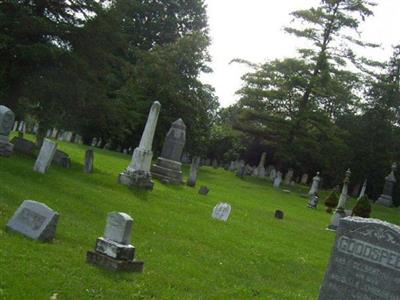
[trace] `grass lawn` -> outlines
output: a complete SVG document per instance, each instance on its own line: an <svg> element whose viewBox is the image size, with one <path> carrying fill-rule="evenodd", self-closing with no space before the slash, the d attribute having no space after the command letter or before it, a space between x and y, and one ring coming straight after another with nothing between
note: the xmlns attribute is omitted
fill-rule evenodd
<svg viewBox="0 0 400 300"><path fill-rule="evenodd" d="M253 178L241 180L225 170L202 167L196 189L185 186L168 186L156 181L153 192L143 192L132 190L117 183L118 174L129 164L130 156L103 150L95 149L95 174L82 173L85 146L59 142L59 148L70 154L74 166L70 169L52 166L46 175L32 172L35 159L15 154L10 158L0 158L0 299L48 299L57 292L57 299L311 299L316 299L330 255L335 234L325 230L331 217L324 210L323 204L316 210L306 209L307 199L301 198L295 190L290 194L274 189L269 182ZM102 235L105 225L107 213L112 211L126 212L134 218L132 243L136 248L137 259L145 261L145 272L141 274L107 272L87 264L85 260L87 250L93 250L96 238ZM55 241L49 244L36 242L19 235L5 232L5 225L22 201L28 199L43 202L61 214ZM219 202L229 202L232 206L231 218L226 223L213 220L211 216L212 208ZM373 217L400 224L399 210L373 206ZM207 185L211 191L207 197L199 195L197 191L200 185ZM277 220L272 216L277 208L285 212L285 220Z"/></svg>

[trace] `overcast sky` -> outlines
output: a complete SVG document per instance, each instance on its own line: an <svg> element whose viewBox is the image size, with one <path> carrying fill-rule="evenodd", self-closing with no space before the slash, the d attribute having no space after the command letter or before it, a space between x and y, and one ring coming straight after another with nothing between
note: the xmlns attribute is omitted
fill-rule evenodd
<svg viewBox="0 0 400 300"><path fill-rule="evenodd" d="M302 40L283 32L283 27L290 24L291 18L288 14L294 10L308 8L319 3L319 0L281 0L277 1L267 0L205 0L209 19L210 35L213 43L209 49L213 61L210 66L215 71L211 74L206 74L201 77L203 81L212 85L216 89L216 93L222 106L227 106L237 101L235 93L242 85L240 77L246 72L246 67L236 64L228 65L233 58L240 58L259 63L272 59L292 56L296 54L296 48L301 46ZM386 60L392 52L391 46L400 42L400 0L376 0L380 3L374 10L374 16L367 19L361 28L363 33L362 39L382 44L382 49L369 53L374 59Z"/></svg>

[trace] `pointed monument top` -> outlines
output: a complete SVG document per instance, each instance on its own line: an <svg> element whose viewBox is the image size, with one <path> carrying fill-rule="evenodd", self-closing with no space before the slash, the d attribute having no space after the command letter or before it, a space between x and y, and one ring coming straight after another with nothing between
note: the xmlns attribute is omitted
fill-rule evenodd
<svg viewBox="0 0 400 300"><path fill-rule="evenodd" d="M186 128L186 126L182 119L180 118L172 123L172 127L174 127L184 129Z"/></svg>

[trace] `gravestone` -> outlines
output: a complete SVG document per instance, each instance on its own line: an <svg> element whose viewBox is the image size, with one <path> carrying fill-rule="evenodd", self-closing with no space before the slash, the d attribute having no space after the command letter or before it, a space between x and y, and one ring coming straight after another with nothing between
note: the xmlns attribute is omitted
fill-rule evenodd
<svg viewBox="0 0 400 300"><path fill-rule="evenodd" d="M345 178L343 182L343 185L341 194L338 201L338 204L335 210L331 219L331 223L328 227L329 230L335 231L337 228L341 219L345 217L346 217L346 211L345 213L346 204L348 197L348 185L350 181L351 172L349 168L345 174Z"/></svg>
<svg viewBox="0 0 400 300"><path fill-rule="evenodd" d="M201 186L198 192L200 195L204 195L205 196L209 193L209 189L205 186Z"/></svg>
<svg viewBox="0 0 400 300"><path fill-rule="evenodd" d="M324 280L320 289L319 300L326 300L349 299L353 300L380 299L395 300L400 299L400 227L395 225L378 220L355 217L347 217L341 220L337 232L336 239L330 261Z"/></svg>
<svg viewBox="0 0 400 300"><path fill-rule="evenodd" d="M275 188L279 188L282 181L282 173L279 171L278 171L275 178L274 179L273 185Z"/></svg>
<svg viewBox="0 0 400 300"><path fill-rule="evenodd" d="M237 176L241 178L243 178L245 174L245 168L246 170L245 163L243 160L240 160L237 165L236 173L236 177Z"/></svg>
<svg viewBox="0 0 400 300"><path fill-rule="evenodd" d="M183 177L181 169L182 164L180 162L182 154L186 139L186 126L181 118L173 122L171 127L166 136L160 157L158 158L156 163L152 166L151 171L152 176L166 183L177 184L183 184Z"/></svg>
<svg viewBox="0 0 400 300"><path fill-rule="evenodd" d="M266 176L266 171L264 166L265 164L266 157L266 153L264 152L263 152L260 159L259 163L253 174L253 175L258 177L263 178Z"/></svg>
<svg viewBox="0 0 400 300"><path fill-rule="evenodd" d="M294 170L293 169L289 169L285 176L284 180L284 184L287 185L289 185L291 182L294 174Z"/></svg>
<svg viewBox="0 0 400 300"><path fill-rule="evenodd" d="M34 142L27 140L21 137L14 137L11 141L11 142L14 146L14 151L18 153L27 154L25 155L33 156L35 155L36 145Z"/></svg>
<svg viewBox="0 0 400 300"><path fill-rule="evenodd" d="M393 162L391 173L385 178L385 182L383 190L383 192L376 202L378 204L385 205L383 206L391 207L393 206L393 202L392 195L394 187L397 181L395 176L395 172L397 169L397 164Z"/></svg>
<svg viewBox="0 0 400 300"><path fill-rule="evenodd" d="M49 168L55 154L57 146L57 144L48 139L44 139L43 142L41 149L35 163L33 170L35 171L43 174L47 172L48 168Z"/></svg>
<svg viewBox="0 0 400 300"><path fill-rule="evenodd" d="M307 174L303 174L301 178L301 184L307 185L306 184L308 183L308 179L309 175Z"/></svg>
<svg viewBox="0 0 400 300"><path fill-rule="evenodd" d="M198 172L200 164L200 157L196 156L194 157L193 157L191 166L190 171L189 177L187 181L187 185L191 187L193 187L196 185L197 177Z"/></svg>
<svg viewBox="0 0 400 300"><path fill-rule="evenodd" d="M2 105L0 105L0 156L4 156L7 157L11 155L13 151L13 144L9 142L9 135L12 129L14 123L15 117L14 113L7 107Z"/></svg>
<svg viewBox="0 0 400 300"><path fill-rule="evenodd" d="M358 200L364 197L366 192L367 184L367 180L365 180L362 187L361 191L359 195Z"/></svg>
<svg viewBox="0 0 400 300"><path fill-rule="evenodd" d="M276 171L275 167L272 166L271 170L269 174L269 177L271 181L275 181L273 180L275 179L277 175L277 171Z"/></svg>
<svg viewBox="0 0 400 300"><path fill-rule="evenodd" d="M20 233L32 239L47 242L52 241L55 236L59 215L59 214L44 204L33 200L25 200L20 206L6 225L6 229L11 231Z"/></svg>
<svg viewBox="0 0 400 300"><path fill-rule="evenodd" d="M87 251L87 262L96 266L113 271L120 271L141 272L143 271L144 263L140 261L135 260L135 247L130 244L133 220L128 214L117 212L112 212L108 214L106 227L103 237L99 237L96 242L95 251Z"/></svg>
<svg viewBox="0 0 400 300"><path fill-rule="evenodd" d="M227 221L230 215L231 211L231 206L227 203L218 203L214 208L212 214L212 218L217 219L215 220Z"/></svg>
<svg viewBox="0 0 400 300"><path fill-rule="evenodd" d="M71 160L68 154L62 151L58 150L56 150L52 162L53 163L60 166L64 168L70 168L71 166Z"/></svg>
<svg viewBox="0 0 400 300"><path fill-rule="evenodd" d="M284 217L284 212L280 210L276 210L274 216L275 218L279 219L283 219Z"/></svg>
<svg viewBox="0 0 400 300"><path fill-rule="evenodd" d="M93 149L87 149L85 153L84 171L86 173L93 173L94 156L94 152Z"/></svg>
<svg viewBox="0 0 400 300"><path fill-rule="evenodd" d="M321 172L317 172L316 176L314 177L312 182L311 187L308 193L310 196L315 194L318 193L321 180L320 175L319 177L320 173Z"/></svg>
<svg viewBox="0 0 400 300"><path fill-rule="evenodd" d="M230 165L229 166L229 171L230 171L234 172L236 169L236 162L235 161L231 161Z"/></svg>
<svg viewBox="0 0 400 300"><path fill-rule="evenodd" d="M54 127L51 133L51 138L52 138L56 139L58 135L58 130L55 128Z"/></svg>
<svg viewBox="0 0 400 300"><path fill-rule="evenodd" d="M18 121L15 121L14 124L12 131L17 131L18 127Z"/></svg>
<svg viewBox="0 0 400 300"><path fill-rule="evenodd" d="M154 185L151 175L150 170L153 155L152 148L153 140L161 105L158 101L154 101L151 107L145 127L141 139L139 146L134 150L131 161L126 170L119 175L119 182L125 186L142 188L148 190L152 190Z"/></svg>

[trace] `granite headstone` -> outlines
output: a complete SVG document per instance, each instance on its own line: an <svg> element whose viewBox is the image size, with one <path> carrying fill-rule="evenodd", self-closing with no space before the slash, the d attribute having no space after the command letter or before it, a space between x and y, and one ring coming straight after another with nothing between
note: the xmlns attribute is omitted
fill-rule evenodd
<svg viewBox="0 0 400 300"><path fill-rule="evenodd" d="M6 225L6 229L11 231L18 232L32 239L47 242L53 240L55 236L57 224L59 218L59 214L44 204L33 200L25 200L20 206Z"/></svg>
<svg viewBox="0 0 400 300"><path fill-rule="evenodd" d="M395 225L378 220L355 217L348 217L341 219L337 231L336 239L328 268L319 295L319 300L336 300L340 299L353 300L377 299L394 300L400 299L400 227Z"/></svg>

